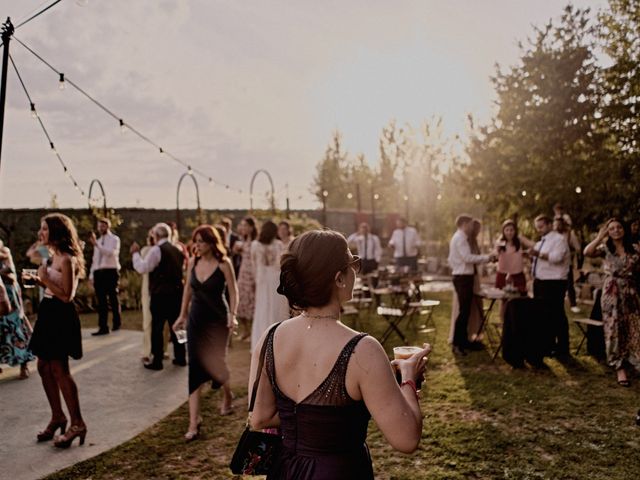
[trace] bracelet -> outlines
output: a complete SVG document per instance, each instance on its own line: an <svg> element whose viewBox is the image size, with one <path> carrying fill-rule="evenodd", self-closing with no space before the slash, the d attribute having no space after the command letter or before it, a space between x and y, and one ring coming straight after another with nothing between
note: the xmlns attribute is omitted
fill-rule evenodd
<svg viewBox="0 0 640 480"><path fill-rule="evenodd" d="M401 383L400 388L401 388L405 385L410 385L412 388L416 398L419 402L418 392L417 391L417 387L414 381L412 380L406 380Z"/></svg>

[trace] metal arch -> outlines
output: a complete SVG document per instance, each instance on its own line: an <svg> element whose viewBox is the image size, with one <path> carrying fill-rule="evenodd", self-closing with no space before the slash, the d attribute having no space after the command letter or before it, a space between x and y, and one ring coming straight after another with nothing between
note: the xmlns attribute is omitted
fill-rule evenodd
<svg viewBox="0 0 640 480"><path fill-rule="evenodd" d="M267 177L271 187L271 207L272 213L275 213L275 192L274 183L270 174L267 170L263 169L258 169L253 175L250 184L250 211L253 212L253 192L254 182L259 173L264 173Z"/></svg>
<svg viewBox="0 0 640 480"><path fill-rule="evenodd" d="M179 197L181 185L185 177L191 177L195 186L197 203L197 208L198 218L201 223L202 221L202 215L200 201L199 188L197 180L193 174L189 172L186 172L181 175L177 186L176 199L176 226L179 232L180 228L180 214Z"/></svg>
<svg viewBox="0 0 640 480"><path fill-rule="evenodd" d="M88 205L90 210L92 209L91 202L91 195L94 184L98 185L101 191L103 200L103 215L106 217L108 213L107 207L106 196L105 190L101 181L97 179L93 179L90 184L88 192L88 199L87 197Z"/></svg>

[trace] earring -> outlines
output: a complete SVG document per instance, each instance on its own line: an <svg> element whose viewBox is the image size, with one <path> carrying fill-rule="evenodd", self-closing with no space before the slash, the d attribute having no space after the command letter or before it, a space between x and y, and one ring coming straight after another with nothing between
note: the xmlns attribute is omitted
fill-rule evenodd
<svg viewBox="0 0 640 480"><path fill-rule="evenodd" d="M346 284L341 284L340 287L342 288L346 287Z"/></svg>

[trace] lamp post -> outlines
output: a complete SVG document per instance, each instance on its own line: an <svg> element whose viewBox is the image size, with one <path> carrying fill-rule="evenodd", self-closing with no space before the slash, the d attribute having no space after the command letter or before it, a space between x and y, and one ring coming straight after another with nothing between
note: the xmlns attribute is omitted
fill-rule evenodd
<svg viewBox="0 0 640 480"><path fill-rule="evenodd" d="M196 190L197 208L197 213L199 222L202 223L202 213L200 203L199 189L197 181L190 168L189 171L182 174L180 178L177 186L176 199L176 227L179 233L180 227L180 214L179 197L181 185L185 177L190 177L193 181Z"/></svg>
<svg viewBox="0 0 640 480"><path fill-rule="evenodd" d="M326 204L329 193L327 190L323 190L322 193L323 214L322 216L323 220L323 226L325 226L326 228L327 222L327 213Z"/></svg>
<svg viewBox="0 0 640 480"><path fill-rule="evenodd" d="M380 197L380 195L376 193L375 194L372 188L371 193L371 204L372 216L371 227L372 233L375 232L376 228L376 216L375 203Z"/></svg>
<svg viewBox="0 0 640 480"><path fill-rule="evenodd" d="M4 118L6 95L6 89L9 53L9 43L14 32L14 28L9 16L2 26L1 38L3 43L2 68L0 79L0 159L1 159Z"/></svg>
<svg viewBox="0 0 640 480"><path fill-rule="evenodd" d="M409 221L409 196L405 194L403 198L404 198L405 204L405 217L408 223Z"/></svg>
<svg viewBox="0 0 640 480"><path fill-rule="evenodd" d="M108 211L107 206L106 195L105 190L102 183L99 179L93 179L90 184L88 191L88 205L90 210L92 210L92 206L91 204L93 185L97 184L100 189L102 196L102 201L103 215L107 218Z"/></svg>

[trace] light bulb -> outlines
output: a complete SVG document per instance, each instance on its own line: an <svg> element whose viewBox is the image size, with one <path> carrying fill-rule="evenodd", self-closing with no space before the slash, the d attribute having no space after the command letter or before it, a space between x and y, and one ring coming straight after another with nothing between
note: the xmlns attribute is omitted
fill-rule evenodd
<svg viewBox="0 0 640 480"><path fill-rule="evenodd" d="M213 180L210 176L208 180L210 185L211 184L213 183Z"/></svg>
<svg viewBox="0 0 640 480"><path fill-rule="evenodd" d="M380 195L376 193L375 195L374 193L374 199L377 200L380 198Z"/></svg>
<svg viewBox="0 0 640 480"><path fill-rule="evenodd" d="M475 199L478 200L480 200L481 197L479 193L476 193L475 195Z"/></svg>
<svg viewBox="0 0 640 480"><path fill-rule="evenodd" d="M121 133L125 133L127 131L127 127L123 120L124 119L119 119L119 126L120 124Z"/></svg>
<svg viewBox="0 0 640 480"><path fill-rule="evenodd" d="M404 195L404 200L407 201L409 200L409 197L406 195Z"/></svg>
<svg viewBox="0 0 640 480"><path fill-rule="evenodd" d="M322 193L323 197L326 197L324 198L328 197L329 193L327 190L324 190Z"/></svg>
<svg viewBox="0 0 640 480"><path fill-rule="evenodd" d="M54 142L50 142L50 146L51 150L54 155L57 155L57 151L53 143Z"/></svg>
<svg viewBox="0 0 640 480"><path fill-rule="evenodd" d="M30 109L32 118L37 119L38 115L36 109L35 110L35 105L32 101L30 104Z"/></svg>
<svg viewBox="0 0 640 480"><path fill-rule="evenodd" d="M190 175L193 175L193 171L191 167L189 165L188 170L188 172L186 172Z"/></svg>
<svg viewBox="0 0 640 480"><path fill-rule="evenodd" d="M527 193L526 190L523 190L521 193L522 196L525 197L526 197Z"/></svg>
<svg viewBox="0 0 640 480"><path fill-rule="evenodd" d="M66 85L65 84L65 80L64 73L60 73L59 76L59 88L60 90L64 90Z"/></svg>
<svg viewBox="0 0 640 480"><path fill-rule="evenodd" d="M352 199L353 198L353 194L352 193L348 193L347 196L348 199Z"/></svg>
<svg viewBox="0 0 640 480"><path fill-rule="evenodd" d="M436 200L441 200L443 198L442 194L438 193L440 194L437 194L436 198L438 199Z"/></svg>
<svg viewBox="0 0 640 480"><path fill-rule="evenodd" d="M582 193L582 190L580 186L578 186L575 188L575 192L578 194Z"/></svg>

